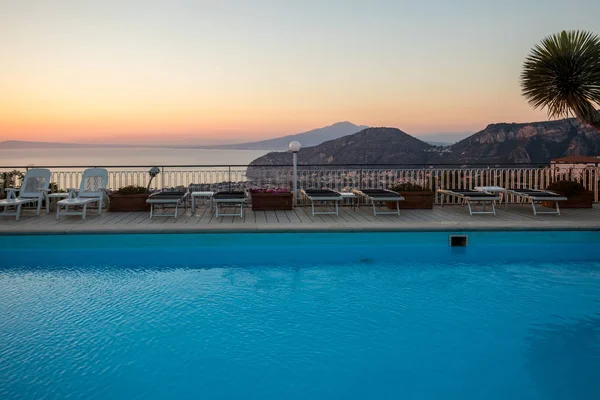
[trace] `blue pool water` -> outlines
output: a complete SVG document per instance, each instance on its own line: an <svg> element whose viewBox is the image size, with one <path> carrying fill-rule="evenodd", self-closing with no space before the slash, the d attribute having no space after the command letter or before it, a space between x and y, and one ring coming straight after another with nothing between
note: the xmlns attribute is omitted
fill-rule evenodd
<svg viewBox="0 0 600 400"><path fill-rule="evenodd" d="M468 248L449 248L448 233L430 233L142 235L108 235L0 237L0 399L176 399L504 399L600 399L600 232L470 232Z"/></svg>

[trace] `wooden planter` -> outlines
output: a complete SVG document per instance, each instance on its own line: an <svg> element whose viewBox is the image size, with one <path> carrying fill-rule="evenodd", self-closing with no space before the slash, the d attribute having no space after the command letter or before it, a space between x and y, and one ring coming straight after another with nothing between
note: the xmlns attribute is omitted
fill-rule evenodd
<svg viewBox="0 0 600 400"><path fill-rule="evenodd" d="M267 193L258 192L254 193L251 193L252 201L252 210L255 211L280 210L292 210L293 206L293 195L291 192L279 193Z"/></svg>
<svg viewBox="0 0 600 400"><path fill-rule="evenodd" d="M145 202L149 198L149 194L131 194L127 195L114 193L109 195L109 212L128 212L149 211L151 206Z"/></svg>
<svg viewBox="0 0 600 400"><path fill-rule="evenodd" d="M434 191L412 191L402 192L402 191L398 193L406 200L399 202L399 209L432 209L434 201ZM396 209L396 203L388 203L388 207L392 209Z"/></svg>
<svg viewBox="0 0 600 400"><path fill-rule="evenodd" d="M593 192L586 192L579 194L568 196L568 200L559 202L560 208L592 208L593 202ZM549 201L545 201L541 204L546 207L554 208L554 202ZM556 193L563 194L558 192Z"/></svg>

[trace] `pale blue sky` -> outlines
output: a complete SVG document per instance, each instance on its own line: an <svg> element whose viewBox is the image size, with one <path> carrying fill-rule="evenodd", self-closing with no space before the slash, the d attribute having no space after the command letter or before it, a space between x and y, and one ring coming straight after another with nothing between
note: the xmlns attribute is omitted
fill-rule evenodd
<svg viewBox="0 0 600 400"><path fill-rule="evenodd" d="M310 129L343 120L369 125L398 127L410 133L423 133L478 130L493 122L520 122L543 119L546 113L532 111L521 96L518 82L521 65L529 50L545 36L566 29L585 29L600 33L600 1L422 1L170 1L0 0L0 119L0 136L38 138L49 133L62 135L63 140L110 138L119 135L134 137L171 131L174 135L204 139L268 137Z"/></svg>

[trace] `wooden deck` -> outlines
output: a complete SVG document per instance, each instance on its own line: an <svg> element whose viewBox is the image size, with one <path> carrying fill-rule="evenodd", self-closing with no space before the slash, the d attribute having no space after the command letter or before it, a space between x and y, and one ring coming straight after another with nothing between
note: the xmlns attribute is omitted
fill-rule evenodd
<svg viewBox="0 0 600 400"><path fill-rule="evenodd" d="M25 210L19 221L12 217L0 217L0 235L25 234L112 233L139 233L253 231L387 231L436 230L449 231L472 230L545 230L586 229L600 230L600 205L596 204L592 209L561 209L561 215L543 215L533 216L530 206L510 205L507 211L498 206L497 215L478 215L470 216L466 208L459 206L435 206L433 210L402 210L400 216L390 215L373 216L371 207L363 206L355 210L350 207L340 207L340 216L330 215L321 215L313 216L309 207L299 207L291 211L268 211L254 212L248 208L244 209L244 217L215 217L214 211L207 207L197 208L193 216L190 209L180 212L179 218L159 216L149 219L149 213L118 213L104 212L99 216L92 210L84 221L79 216L65 216L57 220L54 213L36 216L32 210Z"/></svg>

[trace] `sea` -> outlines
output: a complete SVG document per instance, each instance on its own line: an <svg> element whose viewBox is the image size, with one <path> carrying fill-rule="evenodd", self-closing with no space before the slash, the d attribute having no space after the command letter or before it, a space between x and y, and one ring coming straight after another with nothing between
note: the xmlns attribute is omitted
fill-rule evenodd
<svg viewBox="0 0 600 400"><path fill-rule="evenodd" d="M174 148L112 147L110 148L62 148L40 149L0 149L0 168L4 169L8 167L29 167L36 166L40 167L63 166L94 167L131 166L158 166L181 165L217 165L221 166L234 165L246 165L270 151L264 150L198 149Z"/></svg>

